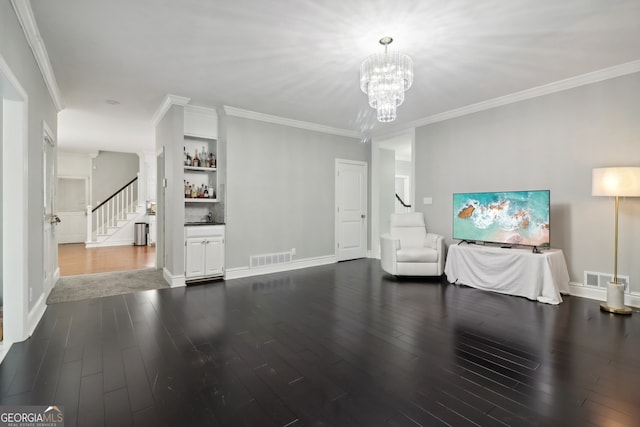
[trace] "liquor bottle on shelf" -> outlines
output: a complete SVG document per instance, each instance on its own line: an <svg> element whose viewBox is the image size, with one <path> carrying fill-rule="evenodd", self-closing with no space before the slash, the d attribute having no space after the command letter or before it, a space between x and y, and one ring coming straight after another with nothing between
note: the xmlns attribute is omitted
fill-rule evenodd
<svg viewBox="0 0 640 427"><path fill-rule="evenodd" d="M203 196L205 198L209 198L209 193L208 186L205 186Z"/></svg>
<svg viewBox="0 0 640 427"><path fill-rule="evenodd" d="M192 162L192 166L197 167L201 166L200 165L200 160L198 155L198 151L196 149L195 154Z"/></svg>

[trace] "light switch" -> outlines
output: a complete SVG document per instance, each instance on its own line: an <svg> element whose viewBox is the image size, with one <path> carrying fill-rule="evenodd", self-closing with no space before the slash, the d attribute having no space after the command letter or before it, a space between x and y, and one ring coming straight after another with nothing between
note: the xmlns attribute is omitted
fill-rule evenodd
<svg viewBox="0 0 640 427"><path fill-rule="evenodd" d="M423 200L423 204L426 205L431 205L433 202L431 197L424 197Z"/></svg>

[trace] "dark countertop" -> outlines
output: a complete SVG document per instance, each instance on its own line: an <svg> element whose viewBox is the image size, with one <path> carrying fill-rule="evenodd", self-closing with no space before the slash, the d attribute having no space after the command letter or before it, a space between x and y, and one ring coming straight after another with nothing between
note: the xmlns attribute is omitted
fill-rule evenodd
<svg viewBox="0 0 640 427"><path fill-rule="evenodd" d="M223 222L187 222L183 225L188 226L207 226L221 225L225 225L225 223Z"/></svg>

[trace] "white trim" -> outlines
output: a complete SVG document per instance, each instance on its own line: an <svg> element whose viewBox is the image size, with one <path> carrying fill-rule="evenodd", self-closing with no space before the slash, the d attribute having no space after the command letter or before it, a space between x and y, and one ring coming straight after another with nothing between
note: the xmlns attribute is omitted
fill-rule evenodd
<svg viewBox="0 0 640 427"><path fill-rule="evenodd" d="M190 98L183 97L175 95L167 94L158 108L155 112L153 116L151 121L153 126L156 127L161 120L172 105L186 106L190 100Z"/></svg>
<svg viewBox="0 0 640 427"><path fill-rule="evenodd" d="M315 257L295 260L290 263L273 265L264 267L250 268L248 266L230 269L226 269L224 279L226 280L250 277L260 275L294 270L337 263L335 255L329 255L327 256Z"/></svg>
<svg viewBox="0 0 640 427"><path fill-rule="evenodd" d="M1 364L7 354L12 344L13 343L8 343L7 344L6 339L1 342L0 343L0 362Z"/></svg>
<svg viewBox="0 0 640 427"><path fill-rule="evenodd" d="M133 239L127 239L125 240L106 240L101 242L99 241L95 241L85 242L85 247L88 248L104 247L121 246L133 246Z"/></svg>
<svg viewBox="0 0 640 427"><path fill-rule="evenodd" d="M640 60L635 60L630 62L561 80L496 98L465 106L423 118L397 127L398 131L411 127L419 127L471 114L514 103L587 85L635 73L640 71ZM386 134L376 134L377 135L388 135Z"/></svg>
<svg viewBox="0 0 640 427"><path fill-rule="evenodd" d="M582 283L573 282L569 283L570 291L571 296L577 296L599 301L606 301L607 297L607 290L584 285ZM625 305L633 307L640 307L640 295L624 293Z"/></svg>
<svg viewBox="0 0 640 427"><path fill-rule="evenodd" d="M4 281L3 298L5 302L4 311L4 344L9 348L12 343L25 340L28 336L27 332L29 276L28 261L28 225L27 221L28 203L25 186L28 181L29 104L28 95L19 82L2 56L0 54L0 74L9 85L2 83L0 99L3 104L2 120L6 119L11 126L3 125L3 134L8 129L14 132L9 138L15 138L13 143L2 142L2 150L3 196L5 200L2 204L3 214L3 243ZM11 193L11 204L6 203ZM7 119L7 112L12 115ZM12 108L7 110L9 104Z"/></svg>
<svg viewBox="0 0 640 427"><path fill-rule="evenodd" d="M163 277L168 284L169 284L171 288L179 287L183 287L186 286L185 280L185 276L183 275L172 275L170 271L166 268L163 268Z"/></svg>
<svg viewBox="0 0 640 427"><path fill-rule="evenodd" d="M361 132L350 130L337 128L313 123L296 120L262 113L226 106L222 106L226 115L231 116L255 120L292 127L341 136L356 138L360 139L362 136Z"/></svg>
<svg viewBox="0 0 640 427"><path fill-rule="evenodd" d="M190 105L185 105L185 111L192 113L204 115L208 117L209 117L213 114L215 114L217 119L217 109L213 108L188 104Z"/></svg>
<svg viewBox="0 0 640 427"><path fill-rule="evenodd" d="M58 84L50 62L48 54L42 38L39 32L32 9L28 0L11 0L12 5L25 35L27 41L32 51L54 104L58 112L64 110L64 104Z"/></svg>
<svg viewBox="0 0 640 427"><path fill-rule="evenodd" d="M28 314L27 325L27 337L31 336L35 330L46 309L46 299L49 293L47 291L46 295L43 293Z"/></svg>

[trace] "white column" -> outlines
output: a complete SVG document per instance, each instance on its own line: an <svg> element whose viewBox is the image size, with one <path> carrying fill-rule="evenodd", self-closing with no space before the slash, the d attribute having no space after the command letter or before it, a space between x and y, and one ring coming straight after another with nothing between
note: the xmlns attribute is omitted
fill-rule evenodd
<svg viewBox="0 0 640 427"><path fill-rule="evenodd" d="M93 241L92 236L92 207L93 206L89 205L86 208L86 218L87 216L86 225L86 238L85 243L88 243Z"/></svg>

